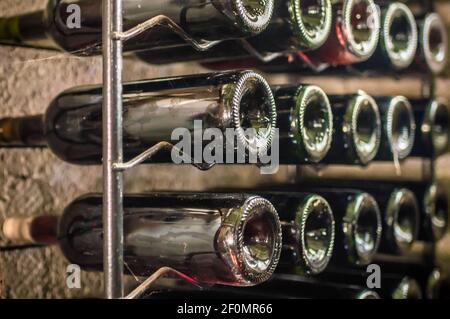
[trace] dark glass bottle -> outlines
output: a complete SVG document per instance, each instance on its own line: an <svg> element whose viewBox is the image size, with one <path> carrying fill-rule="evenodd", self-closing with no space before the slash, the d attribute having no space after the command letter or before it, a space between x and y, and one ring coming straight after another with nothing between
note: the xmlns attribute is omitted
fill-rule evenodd
<svg viewBox="0 0 450 319"><path fill-rule="evenodd" d="M321 161L327 154L331 146L333 135L333 116L329 100L327 96L322 89L314 85L301 85L297 87L291 86L274 87L273 90L278 112L278 120L280 151L280 163L316 163Z"/></svg>
<svg viewBox="0 0 450 319"><path fill-rule="evenodd" d="M383 239L380 246L380 250L385 252L402 254L408 252L412 244L417 238L420 225L420 212L417 198L413 192L405 188L399 188L386 195L381 188L377 194L373 194L377 201L381 209L384 213L383 224Z"/></svg>
<svg viewBox="0 0 450 319"><path fill-rule="evenodd" d="M153 291L147 295L149 299L184 299L188 297L196 299L379 299L379 295L376 292L365 289L361 286L339 284L327 282L305 277L293 275L275 274L271 280L258 286L241 288L237 287L214 286L204 290L196 290L190 289L174 290L162 289L158 291Z"/></svg>
<svg viewBox="0 0 450 319"><path fill-rule="evenodd" d="M418 18L417 22L419 29L419 41L418 52L414 63L412 67L421 71L427 71L437 75L443 72L447 65L448 55L448 42L447 31L444 23L437 13L429 13L422 17Z"/></svg>
<svg viewBox="0 0 450 319"><path fill-rule="evenodd" d="M331 33L326 42L316 50L305 52L300 51L290 54L286 57L280 57L260 68L265 71L270 72L288 72L309 71L319 72L330 66L349 65L365 61L371 57L377 47L380 30L380 17L378 9L372 0L339 0L332 4L334 21Z"/></svg>
<svg viewBox="0 0 450 319"><path fill-rule="evenodd" d="M1 130L0 135L0 144L2 147L9 146L16 147L39 146L45 147L46 145L43 117L40 115L35 115L33 116L26 116L14 118L11 117L1 118L0 123Z"/></svg>
<svg viewBox="0 0 450 319"><path fill-rule="evenodd" d="M450 147L450 110L448 104L443 99L417 99L411 101L414 111L416 122L416 132L415 143L410 156L427 157L436 157L449 151Z"/></svg>
<svg viewBox="0 0 450 319"><path fill-rule="evenodd" d="M381 27L379 43L373 55L367 61L356 65L361 70L370 70L397 71L405 69L409 67L415 58L418 42L417 27L415 19L410 9L403 3L397 1L392 3L380 5L381 19Z"/></svg>
<svg viewBox="0 0 450 319"><path fill-rule="evenodd" d="M240 71L165 78L125 83L123 87L123 133L124 159L128 160L161 141L171 141L175 129L182 128L180 135L173 138L186 138L186 134L193 140L196 136L201 138L206 128L217 128L225 136L223 145L227 149L234 144L233 153L240 148L247 155L256 155L267 150L271 145L275 133L276 119L276 108L272 92L266 81L259 75L250 71ZM102 86L88 86L67 90L54 99L46 112L44 122L45 139L48 145L57 156L66 161L77 164L101 164L102 152ZM17 119L24 128L21 136L2 136L0 140L5 145L23 145L25 141L30 142L29 133L35 139L35 122L33 117L32 127L23 119ZM172 162L170 151L152 157L152 162ZM197 156L193 145L194 163L200 163L204 160ZM233 129L234 136L226 134L227 129ZM44 138L39 138L39 146ZM187 162L181 157L180 162Z"/></svg>
<svg viewBox="0 0 450 319"><path fill-rule="evenodd" d="M422 299L423 295L422 290L419 284L415 279L407 277L405 277L392 289L391 298L394 299Z"/></svg>
<svg viewBox="0 0 450 319"><path fill-rule="evenodd" d="M408 99L402 96L392 96L388 97L379 97L375 98L381 114L382 130L380 148L375 160L386 161L391 161L396 159L401 160L409 156L414 145L414 142L416 126L413 109Z"/></svg>
<svg viewBox="0 0 450 319"><path fill-rule="evenodd" d="M332 145L328 154L322 162L336 164L367 164L374 159L378 151L380 143L381 131L380 113L376 101L364 92L361 91L353 95L343 95L339 96L335 95L329 96L332 107L334 119L334 133Z"/></svg>
<svg viewBox="0 0 450 319"><path fill-rule="evenodd" d="M265 57L286 54L287 52L312 50L321 46L326 40L331 30L332 22L331 0L282 0L275 3L274 15L271 22L266 30L260 34L240 41L230 41L224 42L205 52L200 52L189 46L184 46L160 48L139 52L138 56L145 61L154 64L160 64L190 61L226 61L231 59L254 58L263 64Z"/></svg>
<svg viewBox="0 0 450 319"><path fill-rule="evenodd" d="M147 276L163 266L172 267L201 283L246 286L258 284L270 278L277 265L281 248L281 227L276 210L270 202L260 197L245 194L189 193L153 193L142 195L130 195L124 197L124 260L130 272L139 276ZM102 270L103 229L102 222L102 196L93 194L81 197L70 204L65 210L59 225L59 242L62 250L67 259L85 269L94 270Z"/></svg>
<svg viewBox="0 0 450 319"><path fill-rule="evenodd" d="M331 260L331 265L354 265L359 266L369 264L372 260L378 249L382 233L382 217L377 202L370 194L362 192L358 190L340 189L312 188L312 191L321 195L329 202L335 216L336 222L336 238L335 251Z"/></svg>
<svg viewBox="0 0 450 319"><path fill-rule="evenodd" d="M273 0L256 1L246 0L217 0L206 2L202 0L146 0L140 1L122 0L124 30L128 30L152 18L159 16L164 16L170 19L180 27L188 36L199 42L209 42L241 37L259 33L265 29L269 23L272 15L274 5ZM102 2L97 0L49 0L47 8L41 11L17 16L1 18L0 26L0 42L9 44L35 46L60 49L79 55L91 55L101 53ZM174 32L172 28L160 23L152 29L124 42L124 51L133 51L155 47L182 45L187 44L185 40ZM71 17L74 13L74 5L80 10L80 27L74 27L71 22Z"/></svg>
<svg viewBox="0 0 450 319"><path fill-rule="evenodd" d="M427 299L450 299L450 285L448 281L447 275L442 272L437 268L431 272L427 281L426 290L426 295Z"/></svg>
<svg viewBox="0 0 450 319"><path fill-rule="evenodd" d="M421 197L421 202L423 209L423 213L425 233L425 239L432 241L437 241L445 235L448 229L449 211L450 207L448 197L445 189L440 183L431 183L423 192Z"/></svg>
<svg viewBox="0 0 450 319"><path fill-rule="evenodd" d="M387 272L383 266L386 265L380 265L380 279L379 277L380 288L374 288L374 292L376 293L384 299L422 299L422 289L418 282L415 278L408 276L404 276L403 274ZM351 286L360 286L367 287L368 283L373 283L372 279L368 276L372 273L370 272L344 269L335 269L331 272L320 275L319 280L331 282L338 284L345 284Z"/></svg>
<svg viewBox="0 0 450 319"><path fill-rule="evenodd" d="M323 197L309 193L279 193L268 192L260 194L273 203L280 215L282 221L283 239L283 244L279 270L283 272L315 275L325 270L333 254L335 238L335 221L333 212L327 201Z"/></svg>

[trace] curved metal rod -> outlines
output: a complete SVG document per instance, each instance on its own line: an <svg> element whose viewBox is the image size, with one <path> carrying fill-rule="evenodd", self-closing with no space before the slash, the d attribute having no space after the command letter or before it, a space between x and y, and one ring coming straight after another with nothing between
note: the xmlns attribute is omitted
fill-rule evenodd
<svg viewBox="0 0 450 319"><path fill-rule="evenodd" d="M130 293L123 299L137 299L144 295L145 293L158 279L167 274L172 273L176 275L182 279L187 281L193 284L198 286L196 281L192 278L172 268L168 267L163 267L159 269L149 277L141 284Z"/></svg>
<svg viewBox="0 0 450 319"><path fill-rule="evenodd" d="M185 156L190 158L192 164L196 167L201 170L206 170L212 167L215 163L195 163L191 156L183 152L172 144L168 142L163 141L158 143L152 147L146 150L129 161L124 163L113 163L113 169L119 171L124 171L132 168L140 164L149 159L157 153L165 149L169 150L174 149Z"/></svg>
<svg viewBox="0 0 450 319"><path fill-rule="evenodd" d="M253 56L257 58L259 60L264 63L266 63L270 62L279 57L281 57L285 55L282 53L261 53L257 50L245 39L240 39L237 41L239 41L244 49Z"/></svg>
<svg viewBox="0 0 450 319"><path fill-rule="evenodd" d="M164 26L168 28L178 35L189 44L194 48L199 51L205 51L209 49L222 41L212 41L202 40L198 41L188 34L176 23L165 15L159 15L147 20L124 32L115 32L113 35L113 39L125 41L130 39L148 30L157 26Z"/></svg>

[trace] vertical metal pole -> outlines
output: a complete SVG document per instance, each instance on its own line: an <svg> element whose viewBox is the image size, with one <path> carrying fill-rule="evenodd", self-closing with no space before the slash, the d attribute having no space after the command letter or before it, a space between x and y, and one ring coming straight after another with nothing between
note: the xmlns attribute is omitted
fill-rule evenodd
<svg viewBox="0 0 450 319"><path fill-rule="evenodd" d="M123 198L122 190L123 186L122 173L113 169L113 164L123 160L122 139L122 45L121 39L113 39L113 32L122 32L122 0L103 0L103 33L102 37L103 47L103 214L104 236L103 258L104 266L105 294L106 298L123 298L123 285L122 281L123 267Z"/></svg>

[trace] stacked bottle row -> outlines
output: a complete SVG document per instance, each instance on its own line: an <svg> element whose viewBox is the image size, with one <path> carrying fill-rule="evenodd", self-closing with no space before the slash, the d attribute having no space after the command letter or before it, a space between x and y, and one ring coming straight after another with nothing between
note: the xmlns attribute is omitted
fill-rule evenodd
<svg viewBox="0 0 450 319"><path fill-rule="evenodd" d="M248 157L253 152L270 149L276 141L279 152L279 164L331 163L366 165L373 160L380 161L402 160L410 156L427 157L440 155L448 151L450 140L450 111L446 102L440 99L409 99L403 96L380 96L372 97L361 91L346 95L327 95L319 86L304 84L293 86L270 86L262 76L251 71L227 71L227 72L165 78L126 83L123 86L124 110L123 116L124 156L128 160L161 141L173 142L173 132L178 128L184 128L195 134L211 128L219 129L223 134L228 128L237 131L230 139L237 138L244 147ZM4 147L49 147L60 159L77 164L100 164L102 153L102 86L90 86L74 88L64 92L54 99L44 115L0 119L0 145ZM152 158L152 162L172 162L171 151ZM255 137L247 136L248 129L254 129Z"/></svg>
<svg viewBox="0 0 450 319"><path fill-rule="evenodd" d="M269 71L320 71L328 67L355 64L358 69L396 72L402 70L426 71L437 75L446 68L448 39L444 24L438 14L421 9L412 11L406 4L399 2L384 2L376 3L372 0L283 0L279 1L217 0L205 4L202 0L173 2L168 0L135 2L130 0L123 0L124 29L137 35L124 41L124 51L139 52L137 56L146 61L159 64L175 62L200 61L206 66L215 69L246 68L259 68ZM12 17L0 18L0 43L39 47L61 50L80 55L92 55L101 53L101 2L89 0L51 0L45 10ZM72 14L75 5L81 13L79 25L74 25ZM138 31L141 25L150 26L152 30Z"/></svg>
<svg viewBox="0 0 450 319"><path fill-rule="evenodd" d="M364 266L376 261L379 253L395 256L406 255L418 240L423 243L432 243L441 238L447 229L448 203L444 190L437 184L428 185L418 184L410 185L410 189L394 184L372 185L364 190L353 188L327 188L316 186L300 189L275 192L262 190L250 193L160 193L128 195L124 199L124 258L128 271L135 275L146 276L163 266L173 267L195 282L206 285L217 284L228 286L252 286L266 282L276 273L275 277L266 284L240 292L244 294L261 293L271 296L270 287L288 280L276 290L281 293L273 297L292 296L315 297L314 293L303 287L311 280L319 293L321 285L344 289L345 283L365 288ZM40 244L58 244L69 261L87 270L102 270L103 231L102 220L102 197L98 194L90 194L81 197L69 204L60 218L50 215L25 219L11 218L4 220L1 226L3 237L11 241L27 241ZM390 283L382 286L390 289L404 281L414 282L412 278L404 279L395 274L395 264L383 263L383 279ZM385 298L396 297L383 290L378 293ZM423 266L431 272L433 261ZM417 278L421 286L425 285L424 278ZM421 272L416 268L412 275ZM362 288L359 293L367 292ZM344 293L341 297L350 297Z"/></svg>

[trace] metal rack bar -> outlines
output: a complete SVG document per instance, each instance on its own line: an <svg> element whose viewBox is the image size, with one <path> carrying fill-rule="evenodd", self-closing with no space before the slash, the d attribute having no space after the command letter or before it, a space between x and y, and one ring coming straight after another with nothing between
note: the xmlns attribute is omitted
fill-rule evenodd
<svg viewBox="0 0 450 319"><path fill-rule="evenodd" d="M103 254L104 272L105 298L123 298L123 283L122 279L123 269L123 183L122 171L114 170L114 163L121 163L123 158L122 139L122 69L123 65L122 54L122 43L120 39L113 38L113 33L122 32L122 0L103 0L102 5L103 20L102 25L103 59L103 214L104 236Z"/></svg>

